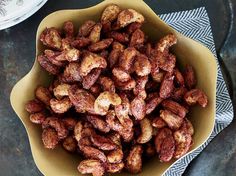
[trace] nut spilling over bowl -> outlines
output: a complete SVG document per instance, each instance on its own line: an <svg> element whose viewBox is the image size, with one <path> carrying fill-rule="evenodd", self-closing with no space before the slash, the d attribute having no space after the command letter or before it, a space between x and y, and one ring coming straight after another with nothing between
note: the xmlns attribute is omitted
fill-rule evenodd
<svg viewBox="0 0 236 176"><path fill-rule="evenodd" d="M197 81L194 71L194 66L186 65L184 70L180 70L176 64L176 57L169 49L178 42L176 36L172 34L168 34L155 43L149 41L147 36L142 30L142 25L145 21L144 16L133 9L123 9L113 3L104 9L100 22L89 20L83 23L76 32L73 23L69 21L64 22L63 29L51 28L46 28L40 36L40 40L46 48L37 58L40 65L50 74L54 75L54 79L49 87L39 86L35 91L35 99L28 102L24 108L30 113L30 120L34 123L42 126L42 141L46 149L53 149L61 144L66 151L73 153L77 153L85 159L78 164L78 171L84 174L90 173L96 176L101 176L107 173L116 173L125 170L131 173L136 174L141 172L144 161L153 157L159 157L160 161L165 162L179 158L188 152L193 142L194 129L188 118L190 107L196 104L206 108L208 101L206 94L201 90L196 88Z"/></svg>

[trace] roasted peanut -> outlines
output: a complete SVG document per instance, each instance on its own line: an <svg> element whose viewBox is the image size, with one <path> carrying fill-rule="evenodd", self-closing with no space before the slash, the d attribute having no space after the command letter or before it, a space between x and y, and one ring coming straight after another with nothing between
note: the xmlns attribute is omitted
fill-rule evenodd
<svg viewBox="0 0 236 176"><path fill-rule="evenodd" d="M38 86L36 89L35 94L36 98L38 99L46 105L50 105L50 100L52 97L52 96L49 90L46 88L42 86Z"/></svg>
<svg viewBox="0 0 236 176"><path fill-rule="evenodd" d="M124 9L126 10L122 10L119 14L117 20L118 26L122 28L130 24L131 23L135 22L142 23L144 22L144 18L141 14L136 11L132 9Z"/></svg>
<svg viewBox="0 0 236 176"><path fill-rule="evenodd" d="M162 106L166 109L170 111L183 118L185 117L188 112L188 110L184 107L182 106L178 103L171 100L165 100L163 101L162 102Z"/></svg>
<svg viewBox="0 0 236 176"><path fill-rule="evenodd" d="M33 100L28 101L25 106L26 111L30 113L36 113L42 111L44 109L44 105L39 101L37 99L33 99Z"/></svg>
<svg viewBox="0 0 236 176"><path fill-rule="evenodd" d="M62 146L63 144L64 149L70 152L75 152L77 148L77 141L71 136L66 137L63 141Z"/></svg>
<svg viewBox="0 0 236 176"><path fill-rule="evenodd" d="M60 100L56 100L58 99L52 98L50 101L50 106L52 110L56 113L60 113L59 114L67 112L72 106L72 104L69 98L70 97L66 97Z"/></svg>
<svg viewBox="0 0 236 176"><path fill-rule="evenodd" d="M188 65L186 65L184 72L184 78L186 86L188 89L191 89L195 87L197 82L196 79L194 71L192 66Z"/></svg>
<svg viewBox="0 0 236 176"><path fill-rule="evenodd" d="M183 118L167 110L161 110L160 112L160 116L167 124L171 129L176 130L181 126L183 122Z"/></svg>
<svg viewBox="0 0 236 176"><path fill-rule="evenodd" d="M143 150L141 145L135 145L131 150L127 158L126 159L125 168L126 166L126 168L130 173L135 174L140 173L142 169L142 156Z"/></svg>
<svg viewBox="0 0 236 176"><path fill-rule="evenodd" d="M81 63L80 71L80 75L82 76L86 76L87 74L91 72L92 69L97 68L106 68L107 64L106 60L102 57L96 54L88 52L84 57Z"/></svg>
<svg viewBox="0 0 236 176"><path fill-rule="evenodd" d="M140 97L137 97L133 99L131 103L131 111L136 120L141 120L145 117L146 113L146 104L144 100Z"/></svg>
<svg viewBox="0 0 236 176"><path fill-rule="evenodd" d="M90 173L94 176L103 176L103 175L105 171L105 170L102 164L99 160L90 159L86 160L81 161L77 169L79 169L77 170L83 174L90 174Z"/></svg>
<svg viewBox="0 0 236 176"><path fill-rule="evenodd" d="M95 101L94 105L94 109L96 113L102 115L106 115L108 111L111 104L115 106L121 104L121 100L119 96L116 93L105 91L103 92L99 95Z"/></svg>
<svg viewBox="0 0 236 176"><path fill-rule="evenodd" d="M59 139L57 135L57 133L54 129L50 128L47 128L43 130L42 135L42 140L45 148L52 149L54 149L57 145L59 141Z"/></svg>
<svg viewBox="0 0 236 176"><path fill-rule="evenodd" d="M141 120L140 123L141 131L141 135L138 137L137 142L141 144L147 143L147 142L151 140L152 136L153 130L151 123L151 121L147 118L145 118Z"/></svg>
<svg viewBox="0 0 236 176"><path fill-rule="evenodd" d="M189 105L193 105L197 103L201 106L204 107L206 107L208 103L208 99L206 95L202 90L198 89L193 89L189 91L184 95L184 98L185 102Z"/></svg>

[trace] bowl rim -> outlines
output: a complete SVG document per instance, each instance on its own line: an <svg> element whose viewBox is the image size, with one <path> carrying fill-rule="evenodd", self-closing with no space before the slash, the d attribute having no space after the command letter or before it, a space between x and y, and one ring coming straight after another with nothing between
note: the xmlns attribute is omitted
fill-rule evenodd
<svg viewBox="0 0 236 176"><path fill-rule="evenodd" d="M32 144L30 139L29 141L29 130L27 129L27 125L24 123L22 118L19 114L15 107L15 103L13 101L13 95L18 84L28 77L30 75L31 75L34 70L34 69L37 64L38 44L37 40L38 40L39 31L39 27L43 24L46 19L58 13L61 13L71 11L87 11L107 3L107 2L112 3L112 0L105 0L101 2L92 6L86 8L76 9L64 9L55 11L49 14L42 19L38 26L36 34L35 51L35 59L31 68L21 79L16 82L11 91L10 96L10 102L13 109L17 116L21 121L26 131L28 138L33 159L37 167L40 171L42 174L43 172L40 167L38 167L33 150L32 149ZM218 75L217 68L217 61L211 51L204 45L190 38L185 36L179 32L177 31L162 20L154 10L150 7L142 0L135 0L141 2L150 9L150 12L155 15L155 17L159 19L160 21L166 25L172 30L179 35L184 38L186 38L200 45L206 49L212 56L212 57L206 59L212 59L212 60L214 64L214 68L216 69L216 73L215 77L217 78L217 73ZM178 159L173 162L161 175L165 175L168 170L180 160L184 158L186 156L192 153L204 145L204 143L208 140L212 133L214 129L215 123L211 127L211 128L210 132L202 143L197 146L193 149L192 149L184 155ZM216 108L216 100L215 98L213 104L214 112L214 116L213 118L214 122L215 122ZM217 82L215 82L215 94L216 92L216 86ZM216 93L215 96L216 98Z"/></svg>

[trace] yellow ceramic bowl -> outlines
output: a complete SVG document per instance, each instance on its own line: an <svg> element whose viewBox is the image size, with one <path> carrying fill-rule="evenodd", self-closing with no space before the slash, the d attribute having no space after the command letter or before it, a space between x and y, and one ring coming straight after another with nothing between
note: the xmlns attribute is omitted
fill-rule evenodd
<svg viewBox="0 0 236 176"><path fill-rule="evenodd" d="M42 52L43 47L39 40L40 33L47 27L62 27L64 21L72 20L77 27L85 21L89 19L98 20L104 8L111 3L116 3L122 8L132 8L143 14L145 16L146 22L144 25L144 30L152 40L156 40L169 33L174 33L178 39L178 43L174 48L174 52L177 56L177 60L180 65L191 64L194 68L196 72L198 82L197 86L205 91L209 98L209 104L205 109L195 106L188 116L192 122L195 130L195 133L193 137L194 143L190 152L196 149L205 142L213 130L215 118L216 90L216 85L217 67L215 59L211 52L205 47L195 41L184 36L177 32L166 24L141 0L130 1L126 0L107 0L95 6L86 9L70 10L62 10L54 12L43 19L38 28L36 38L36 56ZM47 85L50 81L50 77L40 66L36 60L35 61L33 67L28 74L17 83L12 90L10 99L13 108L23 123L27 131L34 160L38 168L44 175L51 176L67 176L78 175L77 166L79 162L80 158L74 156L68 153L59 147L55 150L49 150L44 148L41 139L41 131L40 127L30 122L29 118L29 114L25 111L24 106L26 102L34 97L34 90L39 85ZM175 161L167 163L160 163L157 157L148 163L144 163L143 170L139 175L152 176L157 176L163 174ZM127 173L122 173L119 175L130 175Z"/></svg>

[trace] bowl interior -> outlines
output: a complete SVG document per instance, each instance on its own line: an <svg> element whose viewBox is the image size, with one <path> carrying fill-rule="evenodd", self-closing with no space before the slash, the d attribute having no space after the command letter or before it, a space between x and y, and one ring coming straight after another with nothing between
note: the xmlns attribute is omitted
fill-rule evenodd
<svg viewBox="0 0 236 176"><path fill-rule="evenodd" d="M141 0L132 1L122 0L107 0L91 8L75 10L63 10L55 12L47 16L39 25L36 38L36 56L42 52L43 48L42 44L38 41L39 34L47 27L61 27L64 21L70 20L74 22L75 26L77 27L85 21L89 19L98 20L99 17L104 7L111 3L115 3L124 8L132 8L140 12L145 16L146 22L143 28L144 30L152 40L157 40L161 37L169 33L174 33L178 39L178 44L173 48L173 52L177 57L178 65L183 66L187 63L192 65L196 72L198 82L197 86L205 91L209 98L209 105L204 109L197 106L193 108L188 117L192 122L196 133L193 135L194 143L190 152L196 149L207 140L213 129L215 120L216 86L216 80L217 68L215 59L211 52L207 48L196 42L180 34L161 21L157 15ZM34 97L34 90L39 85L48 85L51 79L51 78L39 65L36 60L31 70L31 71L14 86L10 98L12 106L16 113L22 121L27 131L33 156L36 164L41 172L45 175L70 176L79 174L76 168L80 159L77 155L73 155L68 153L59 147L54 150L49 150L44 148L41 139L41 131L40 127L30 122L28 113L23 109L26 102ZM175 161L167 163L160 163L157 156L150 162L144 164L143 171L140 175L146 176L153 175L162 175ZM119 175L130 175L126 173L116 174Z"/></svg>

